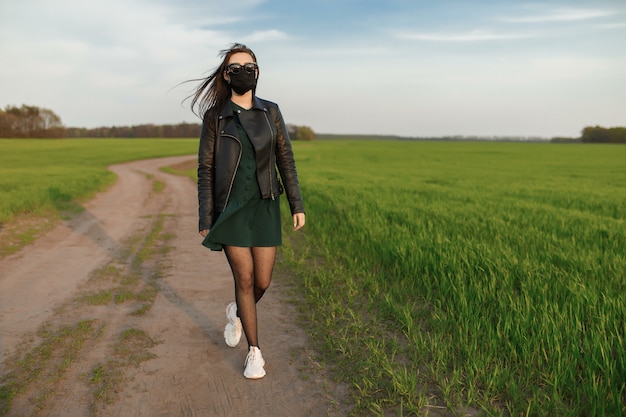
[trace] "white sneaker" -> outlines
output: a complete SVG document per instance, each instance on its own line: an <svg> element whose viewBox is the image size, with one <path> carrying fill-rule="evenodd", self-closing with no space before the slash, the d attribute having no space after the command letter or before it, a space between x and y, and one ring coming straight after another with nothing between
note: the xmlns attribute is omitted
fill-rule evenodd
<svg viewBox="0 0 626 417"><path fill-rule="evenodd" d="M249 352L246 357L245 361L245 365L244 376L249 379L259 379L265 376L266 372L264 368L265 362L260 351L259 347L251 346Z"/></svg>
<svg viewBox="0 0 626 417"><path fill-rule="evenodd" d="M241 321L239 317L237 317L237 307L234 301L227 306L226 311L228 322L225 327L224 333L224 337L227 345L231 347L235 347L238 345L242 335L242 326Z"/></svg>

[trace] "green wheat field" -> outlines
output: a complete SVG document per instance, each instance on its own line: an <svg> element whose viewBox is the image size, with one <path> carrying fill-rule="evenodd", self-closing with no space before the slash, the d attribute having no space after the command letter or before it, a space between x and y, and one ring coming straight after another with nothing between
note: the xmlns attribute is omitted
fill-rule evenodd
<svg viewBox="0 0 626 417"><path fill-rule="evenodd" d="M307 225L302 233L290 234L286 203L284 209L286 242L281 251L280 268L288 268L296 284L302 325L309 333L318 353L317 362L350 387L355 415L440 415L539 416L626 416L626 146L608 145L367 140L322 140L293 143L307 214ZM80 200L109 185L115 178L105 168L108 164L135 159L196 153L197 140L133 140L0 141L0 223L11 222L14 216L62 201Z"/></svg>

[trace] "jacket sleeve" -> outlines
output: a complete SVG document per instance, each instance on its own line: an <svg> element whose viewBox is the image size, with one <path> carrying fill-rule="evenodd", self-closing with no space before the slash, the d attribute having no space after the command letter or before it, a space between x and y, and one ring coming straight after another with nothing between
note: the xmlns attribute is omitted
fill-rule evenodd
<svg viewBox="0 0 626 417"><path fill-rule="evenodd" d="M299 185L295 162L290 139L281 113L278 107L276 107L275 121L277 133L276 160L281 179L283 182L290 208L292 214L301 213L305 213L303 201Z"/></svg>
<svg viewBox="0 0 626 417"><path fill-rule="evenodd" d="M198 157L198 191L199 213L199 231L211 229L214 211L214 195L213 191L214 183L214 154L217 124L217 118L209 116L208 110L204 115L199 144Z"/></svg>

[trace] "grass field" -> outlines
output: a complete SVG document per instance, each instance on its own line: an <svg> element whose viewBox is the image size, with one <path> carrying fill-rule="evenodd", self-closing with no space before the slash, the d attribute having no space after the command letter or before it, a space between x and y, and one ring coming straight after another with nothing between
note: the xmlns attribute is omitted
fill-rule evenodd
<svg viewBox="0 0 626 417"><path fill-rule="evenodd" d="M35 218L31 227L21 228L13 233L10 239L0 243L0 255L11 253L34 239L36 235L46 229L46 224L39 222L37 216L54 217L62 210L80 210L80 206L75 202L88 198L115 181L115 175L106 169L107 165L135 160L167 156L193 154L197 153L197 139L135 139L131 140L119 139L76 139L52 140L0 139L0 230L16 216L30 216Z"/></svg>
<svg viewBox="0 0 626 417"><path fill-rule="evenodd" d="M11 220L14 214L51 208L60 201L67 201L88 196L112 183L115 178L113 174L106 170L106 166L115 163L165 156L192 154L197 153L197 139L158 139L154 140L146 139L126 140L122 139L90 140L48 140L0 139L0 224Z"/></svg>
<svg viewBox="0 0 626 417"><path fill-rule="evenodd" d="M297 163L308 213L305 247L311 251L304 256L293 254L293 262L306 285L308 304L303 310L327 358L338 363L345 380L356 387L358 407L379 415L418 414L444 406L462 415L468 406L490 415L573 416L623 415L626 411L626 147L512 143L376 142L341 141L297 144Z"/></svg>
<svg viewBox="0 0 626 417"><path fill-rule="evenodd" d="M302 294L301 316L319 352L319 360L333 369L336 376L353 387L356 415L422 415L448 409L459 415L477 410L489 416L617 416L626 414L626 146L517 143L366 141L341 140L293 143L307 212L307 227L281 250L283 262L295 271ZM103 168L108 164L135 159L196 152L197 140L124 140L28 141L0 141L0 222L7 222L18 212L84 198L114 180Z"/></svg>

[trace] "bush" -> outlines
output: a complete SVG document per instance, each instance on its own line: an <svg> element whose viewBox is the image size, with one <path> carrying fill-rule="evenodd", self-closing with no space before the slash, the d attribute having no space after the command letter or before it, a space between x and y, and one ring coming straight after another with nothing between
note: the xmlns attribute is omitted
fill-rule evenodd
<svg viewBox="0 0 626 417"><path fill-rule="evenodd" d="M315 138L315 134L313 130L309 127L307 126L298 126L296 130L296 134L295 135L294 140L307 141L313 141Z"/></svg>

